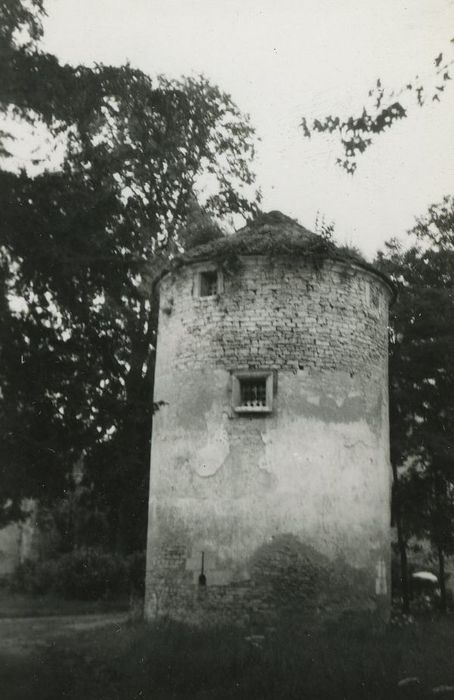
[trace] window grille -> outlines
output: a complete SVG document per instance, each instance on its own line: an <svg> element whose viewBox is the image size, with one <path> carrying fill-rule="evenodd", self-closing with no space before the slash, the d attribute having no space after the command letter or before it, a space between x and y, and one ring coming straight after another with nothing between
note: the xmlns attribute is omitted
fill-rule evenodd
<svg viewBox="0 0 454 700"><path fill-rule="evenodd" d="M211 271L200 272L200 296L215 296L218 292L218 274L216 270L209 270Z"/></svg>
<svg viewBox="0 0 454 700"><path fill-rule="evenodd" d="M267 405L266 386L266 378L254 379L242 378L244 379L240 379L240 397L241 401L240 405L244 407L264 407Z"/></svg>
<svg viewBox="0 0 454 700"><path fill-rule="evenodd" d="M235 412L239 414L261 414L272 413L273 407L273 399L275 372L268 370L234 370L232 373L232 405Z"/></svg>

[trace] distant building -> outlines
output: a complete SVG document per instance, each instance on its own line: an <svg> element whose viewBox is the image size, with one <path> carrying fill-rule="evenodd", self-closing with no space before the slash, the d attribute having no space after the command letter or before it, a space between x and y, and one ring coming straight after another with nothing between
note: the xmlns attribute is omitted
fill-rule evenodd
<svg viewBox="0 0 454 700"><path fill-rule="evenodd" d="M189 250L170 266L159 281L160 307L154 399L167 402L154 417L152 442L145 616L150 619L162 615L202 624L221 621L252 622L287 613L330 615L346 610L380 610L386 615L390 600L390 488L387 349L388 304L393 292L387 279L368 264L342 251L278 212L270 212L235 234Z"/></svg>
<svg viewBox="0 0 454 700"><path fill-rule="evenodd" d="M26 510L29 514L24 521L12 523L0 529L0 579L11 575L19 564L28 559L36 558L37 554L38 536L38 532L36 524L36 515L37 509L35 504L30 500L25 506Z"/></svg>

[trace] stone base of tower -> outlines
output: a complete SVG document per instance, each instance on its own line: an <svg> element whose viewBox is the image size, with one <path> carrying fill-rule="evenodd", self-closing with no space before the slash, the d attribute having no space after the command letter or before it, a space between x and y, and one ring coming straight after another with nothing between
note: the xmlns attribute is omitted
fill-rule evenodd
<svg viewBox="0 0 454 700"><path fill-rule="evenodd" d="M367 569L355 569L342 560L331 560L301 542L293 534L277 536L257 549L248 563L248 573L243 569L237 579L222 573L217 576L209 563L201 584L194 570L192 558L185 549L174 546L163 548L158 556L149 560L152 566L147 573L145 616L148 621L167 618L199 626L228 625L255 626L270 625L286 619L306 621L335 619L348 614L374 616L378 622L387 622L390 611L390 598L387 578L384 572L389 570L388 562L381 558Z"/></svg>

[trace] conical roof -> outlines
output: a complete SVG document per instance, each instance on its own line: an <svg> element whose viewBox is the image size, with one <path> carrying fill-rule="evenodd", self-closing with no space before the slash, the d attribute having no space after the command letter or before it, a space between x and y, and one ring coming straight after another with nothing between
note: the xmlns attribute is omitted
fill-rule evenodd
<svg viewBox="0 0 454 700"><path fill-rule="evenodd" d="M320 236L310 231L291 218L278 211L273 211L266 213L261 213L246 225L233 234L220 238L186 251L181 257L186 262L212 257L221 258L225 255L231 254L244 255L265 254L273 252L285 254L285 253L306 252L315 245L328 242Z"/></svg>
<svg viewBox="0 0 454 700"><path fill-rule="evenodd" d="M261 213L233 234L224 236L187 250L166 263L159 273L155 282L168 272L184 265L206 260L227 261L233 257L245 255L299 256L311 259L316 267L321 266L324 260L330 259L359 266L376 275L386 282L394 295L394 287L389 278L364 260L360 255L349 249L337 247L332 241L307 229L295 220L278 211L272 211L265 213Z"/></svg>

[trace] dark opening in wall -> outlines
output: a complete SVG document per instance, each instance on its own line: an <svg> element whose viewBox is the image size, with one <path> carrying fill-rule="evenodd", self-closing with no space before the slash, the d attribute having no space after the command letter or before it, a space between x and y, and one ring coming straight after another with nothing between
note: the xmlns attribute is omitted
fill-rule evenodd
<svg viewBox="0 0 454 700"><path fill-rule="evenodd" d="M245 407L262 407L266 406L266 377L261 378L244 378L240 379L240 397L241 401L240 406Z"/></svg>
<svg viewBox="0 0 454 700"><path fill-rule="evenodd" d="M268 370L241 370L232 372L232 397L233 407L236 413L241 414L268 413L272 413L273 397L273 372Z"/></svg>
<svg viewBox="0 0 454 700"><path fill-rule="evenodd" d="M215 296L218 292L218 274L217 270L212 270L208 271L200 272L200 296Z"/></svg>

